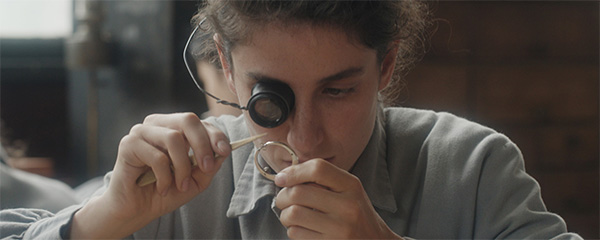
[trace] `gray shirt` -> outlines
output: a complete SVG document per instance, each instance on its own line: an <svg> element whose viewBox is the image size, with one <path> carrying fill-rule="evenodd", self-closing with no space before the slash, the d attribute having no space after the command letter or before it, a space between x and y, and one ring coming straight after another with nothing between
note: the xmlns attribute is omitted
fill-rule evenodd
<svg viewBox="0 0 600 240"><path fill-rule="evenodd" d="M411 238L480 238L549 239L553 238L582 239L576 234L568 233L564 221L557 215L547 211L542 201L538 183L525 172L523 158L517 147L505 136L490 129L450 114L404 108L388 108L380 112L369 143L350 172L359 178L374 207L391 229L399 235ZM287 238L286 230L279 221L273 199L278 190L272 182L264 178L255 170L252 157L255 150L252 146L245 146L232 152L231 158L225 161L208 189L180 208L155 220L139 231L133 234L132 238L193 238ZM32 210L9 211L0 213L3 222L0 226L2 237L11 236L40 239L58 238L68 225L72 215L81 206L74 206L55 214L41 215ZM223 130L232 141L249 136L243 118L225 116L207 120ZM9 228L20 223L20 228Z"/></svg>
<svg viewBox="0 0 600 240"><path fill-rule="evenodd" d="M44 209L54 213L64 208L80 202L74 190L66 184L60 181L35 174L12 168L0 162L0 209L19 208L35 208Z"/></svg>

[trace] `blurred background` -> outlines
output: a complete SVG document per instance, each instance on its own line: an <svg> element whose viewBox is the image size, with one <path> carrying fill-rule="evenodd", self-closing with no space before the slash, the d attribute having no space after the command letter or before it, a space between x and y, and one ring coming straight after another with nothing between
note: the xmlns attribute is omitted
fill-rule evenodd
<svg viewBox="0 0 600 240"><path fill-rule="evenodd" d="M196 10L197 1L162 1L38 0L0 0L0 110L2 143L10 157L7 165L61 180L74 187L93 177L100 176L112 169L120 140L134 124L141 122L147 114L189 111L201 114L207 111L205 98L195 87L183 64L182 51L191 30L190 19ZM585 238L599 238L599 79L600 4L593 1L538 1L532 2L498 1L440 1L430 2L436 20L427 55L407 77L407 89L400 97L403 106L446 111L489 126L507 135L520 147L525 158L527 171L539 181L548 209L564 217L570 230L579 233Z"/></svg>
<svg viewBox="0 0 600 240"><path fill-rule="evenodd" d="M549 210L558 213L566 220L569 230L580 233L584 238L598 239L599 219L599 80L599 15L600 7L597 1L580 2L574 1L467 1L431 2L436 20L437 30L431 39L431 45L427 55L408 76L403 105L440 111L448 111L491 127L508 136L520 147L524 156L527 171L540 182L543 198Z"/></svg>

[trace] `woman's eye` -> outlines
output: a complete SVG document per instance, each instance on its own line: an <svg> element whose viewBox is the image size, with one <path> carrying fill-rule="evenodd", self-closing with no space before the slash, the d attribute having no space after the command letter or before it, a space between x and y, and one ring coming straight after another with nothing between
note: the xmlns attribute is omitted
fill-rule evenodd
<svg viewBox="0 0 600 240"><path fill-rule="evenodd" d="M322 91L326 94L333 96L338 96L344 94L350 93L354 91L354 89L352 88L343 89L335 88L327 88Z"/></svg>

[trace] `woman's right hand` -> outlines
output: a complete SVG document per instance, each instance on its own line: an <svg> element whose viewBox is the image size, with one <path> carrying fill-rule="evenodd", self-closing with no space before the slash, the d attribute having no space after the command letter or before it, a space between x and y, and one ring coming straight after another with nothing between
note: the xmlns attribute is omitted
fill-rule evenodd
<svg viewBox="0 0 600 240"><path fill-rule="evenodd" d="M148 116L142 124L135 125L127 136L122 139L119 147L117 159L109 186L106 192L97 198L91 200L79 211L75 214L71 228L71 238L121 238L127 236L140 229L153 220L178 208L206 189L225 158L231 151L231 147L225 134L215 127L202 121L194 113L177 113L175 114L157 114ZM136 183L137 178L150 169L154 172L157 182L140 188ZM199 165L194 167L190 161L188 154L190 146ZM224 157L214 158L215 153Z"/></svg>

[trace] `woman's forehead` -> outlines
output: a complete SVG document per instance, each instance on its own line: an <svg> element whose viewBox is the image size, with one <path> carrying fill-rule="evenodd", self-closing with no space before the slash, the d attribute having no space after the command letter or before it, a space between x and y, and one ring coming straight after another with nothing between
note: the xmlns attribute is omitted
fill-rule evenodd
<svg viewBox="0 0 600 240"><path fill-rule="evenodd" d="M343 55L350 52L370 52L375 50L370 49L364 45L356 43L347 33L340 29L324 26L320 26L308 24L296 24L292 25L274 24L268 24L252 32L243 43L236 47L231 53L236 54L235 49L240 48L247 52L251 50L254 54L265 55L300 58L304 56L308 57L315 56L327 56L336 53L336 55ZM237 51L238 53L243 51Z"/></svg>
<svg viewBox="0 0 600 240"><path fill-rule="evenodd" d="M312 43L316 43L322 40L355 44L359 47L367 47L361 43L355 32L349 32L345 29L331 24L319 24L303 21L275 21L273 22L265 22L263 23L247 24L252 26L247 29L243 38L237 43L241 45L248 45L255 41L268 37L272 37L280 35L287 35L292 36L293 39L301 39L304 41L309 41Z"/></svg>
<svg viewBox="0 0 600 240"><path fill-rule="evenodd" d="M363 68L369 65L369 61L376 62L376 51L361 45L354 44L343 31L320 27L313 27L309 25L304 26L284 27L279 26L265 27L260 31L256 31L249 42L237 46L232 52L233 64L248 71L260 73L267 73L273 77L279 77L273 75L296 75L311 76L316 78L329 75L350 68Z"/></svg>

